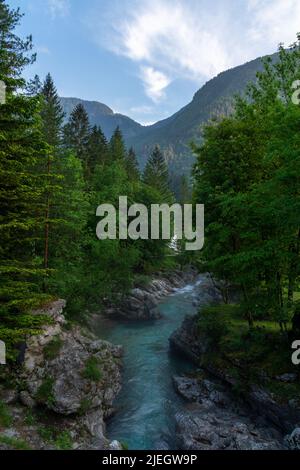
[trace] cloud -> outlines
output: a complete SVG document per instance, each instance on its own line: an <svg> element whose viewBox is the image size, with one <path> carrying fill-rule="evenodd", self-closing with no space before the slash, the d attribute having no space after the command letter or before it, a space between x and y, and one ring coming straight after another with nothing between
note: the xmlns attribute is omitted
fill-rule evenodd
<svg viewBox="0 0 300 470"><path fill-rule="evenodd" d="M88 24L94 40L100 45L120 56L128 58L136 66L137 74L141 80L147 96L155 103L159 103L166 95L168 85L177 80L194 80L199 86L226 69L236 66L259 56L275 52L278 43L283 41L288 45L294 40L300 27L300 0L214 0L150 0L125 0L121 2L110 0L106 9L94 10L89 17Z"/></svg>
<svg viewBox="0 0 300 470"><path fill-rule="evenodd" d="M254 41L266 41L270 44L276 45L282 42L289 46L296 39L295 35L300 29L300 4L299 0L248 0L248 9L252 18L252 24L250 27L248 34L250 39Z"/></svg>
<svg viewBox="0 0 300 470"><path fill-rule="evenodd" d="M70 10L70 4L69 0L47 0L48 4L48 7L52 18L60 17L64 17L68 15Z"/></svg>
<svg viewBox="0 0 300 470"><path fill-rule="evenodd" d="M141 77L143 81L146 94L151 99L155 102L159 102L165 95L164 89L172 82L163 72L156 70L152 67L148 66L142 66L141 69Z"/></svg>
<svg viewBox="0 0 300 470"><path fill-rule="evenodd" d="M118 42L114 49L119 53L128 57L134 61L147 63L151 66L159 68L163 67L176 75L184 75L194 79L201 79L206 78L223 70L231 63L222 39L218 37L216 26L218 15L201 12L196 16L193 7L193 2L187 2L172 0L155 0L151 2L146 0L139 3L139 7L132 8L130 17L116 25L117 35L115 36Z"/></svg>
<svg viewBox="0 0 300 470"><path fill-rule="evenodd" d="M43 54L50 55L51 53L48 47L46 46L37 46L36 51L41 54Z"/></svg>
<svg viewBox="0 0 300 470"><path fill-rule="evenodd" d="M144 105L140 105L142 106L134 106L130 108L130 112L135 114L139 114L148 115L153 113L154 109L152 106Z"/></svg>

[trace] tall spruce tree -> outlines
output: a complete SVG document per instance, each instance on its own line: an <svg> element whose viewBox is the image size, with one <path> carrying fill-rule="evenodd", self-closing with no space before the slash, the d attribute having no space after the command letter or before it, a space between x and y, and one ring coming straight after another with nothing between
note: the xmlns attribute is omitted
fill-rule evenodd
<svg viewBox="0 0 300 470"><path fill-rule="evenodd" d="M126 156L125 163L127 173L129 180L134 181L138 181L140 178L140 174L139 167L136 155L133 148L131 147L128 152Z"/></svg>
<svg viewBox="0 0 300 470"><path fill-rule="evenodd" d="M97 165L107 163L109 160L109 152L108 143L104 134L99 126L93 126L90 133L87 145L87 155L88 153L87 162L87 168L88 178L91 178L94 172Z"/></svg>
<svg viewBox="0 0 300 470"><path fill-rule="evenodd" d="M162 197L162 202L168 202L172 197L171 191L169 185L169 179L168 168L164 157L159 147L157 145L153 151L147 162L144 172L143 179L144 183L153 188L157 189L160 193Z"/></svg>
<svg viewBox="0 0 300 470"><path fill-rule="evenodd" d="M113 161L117 161L124 162L126 157L126 149L124 141L121 130L120 131L119 125L114 132L111 138L110 143L110 150L111 158Z"/></svg>
<svg viewBox="0 0 300 470"><path fill-rule="evenodd" d="M85 172L87 173L88 163L88 146L90 135L90 129L89 118L87 112L82 104L78 104L74 109L70 115L69 122L65 125L64 130L64 142L66 147L73 150L77 156L82 161Z"/></svg>
<svg viewBox="0 0 300 470"><path fill-rule="evenodd" d="M27 334L34 333L41 319L30 314L30 309L38 305L44 297L38 289L44 274L35 251L36 235L43 223L43 218L39 217L42 200L40 175L34 174L33 170L40 159L46 158L47 151L42 135L39 114L39 99L26 96L19 91L25 90L25 81L22 77L23 68L33 62L35 57L31 53L32 46L31 37L23 40L14 33L21 18L19 10L11 10L4 0L0 0L0 78L6 85L6 103L0 106L0 170L1 186L0 197L1 213L0 222L1 238L0 261L1 288L0 293L0 338L6 342L9 357L13 356L13 348L16 343L24 339Z"/></svg>
<svg viewBox="0 0 300 470"><path fill-rule="evenodd" d="M45 231L43 257L44 259L44 268L48 270L49 264L49 243L51 219L51 206L54 195L57 191L60 191L59 182L60 177L58 173L57 161L60 157L61 131L64 115L58 94L50 73L48 74L44 82L41 93L42 95L42 108L41 112L43 133L44 139L48 146L47 158L42 169L46 176L45 193Z"/></svg>

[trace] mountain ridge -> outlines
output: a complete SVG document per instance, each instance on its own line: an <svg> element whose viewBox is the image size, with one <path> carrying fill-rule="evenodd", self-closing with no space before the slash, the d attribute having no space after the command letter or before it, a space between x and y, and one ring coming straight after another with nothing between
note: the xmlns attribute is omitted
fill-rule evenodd
<svg viewBox="0 0 300 470"><path fill-rule="evenodd" d="M149 126L143 126L127 116L113 112L107 105L94 101L87 101L76 98L62 98L62 104L67 116L70 114L70 106L81 102L85 107L89 115L91 123L100 125L107 138L111 136L115 128L119 126L123 134L126 145L135 149L142 169L147 159L156 143L161 147L173 175L181 175L190 172L194 159L189 145L191 141L201 142L201 127L212 118L230 114L233 110L233 99L236 94L243 94L248 83L256 80L256 74L263 69L263 57L260 57L222 72L207 82L195 93L191 102L166 119L157 122ZM276 60L276 53L268 57Z"/></svg>

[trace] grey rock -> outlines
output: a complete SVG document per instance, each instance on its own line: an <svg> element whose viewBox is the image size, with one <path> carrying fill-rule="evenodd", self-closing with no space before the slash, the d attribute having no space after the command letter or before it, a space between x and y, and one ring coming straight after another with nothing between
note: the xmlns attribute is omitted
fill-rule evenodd
<svg viewBox="0 0 300 470"><path fill-rule="evenodd" d="M1 392L1 398L2 402L8 405L15 403L18 399L18 392L15 390L3 389Z"/></svg>
<svg viewBox="0 0 300 470"><path fill-rule="evenodd" d="M63 415L69 415L81 412L83 407L86 411L98 408L104 409L107 416L111 410L114 398L120 389L121 383L120 365L121 347L116 347L105 341L95 341L83 336L78 329L61 334L62 347L57 358L43 362L43 367L36 368L25 377L30 395L35 399L41 401L39 390L46 380L51 390L48 390L49 397L42 397L42 403L49 409ZM99 365L101 376L99 381L85 375L86 364L91 358L95 358Z"/></svg>
<svg viewBox="0 0 300 470"><path fill-rule="evenodd" d="M123 449L121 443L116 440L112 441L109 445L109 449L113 451L122 451Z"/></svg>
<svg viewBox="0 0 300 470"><path fill-rule="evenodd" d="M173 292L178 288L182 287L196 278L197 274L194 270L188 271L179 271L168 274L158 274L159 278L152 280L146 287L136 287L131 290L130 294L119 300L119 305L115 306L108 305L105 311L107 316L134 321L139 320L155 320L160 319L162 315L157 308L159 300Z"/></svg>
<svg viewBox="0 0 300 470"><path fill-rule="evenodd" d="M282 436L277 430L273 430L270 426L257 425L246 405L242 408L236 407L235 400L222 384L209 379L193 378L185 377L174 377L173 382L176 389L184 398L192 403L185 406L183 410L176 414L176 435L179 448L185 450L220 450L224 449L235 450L267 450L283 448Z"/></svg>
<svg viewBox="0 0 300 470"><path fill-rule="evenodd" d="M36 406L36 402L35 401L30 395L27 391L21 391L19 396L20 400L21 403L25 406L31 409L35 407Z"/></svg>
<svg viewBox="0 0 300 470"><path fill-rule="evenodd" d="M276 377L277 380L286 383L293 383L297 381L297 374L293 373L287 373Z"/></svg>
<svg viewBox="0 0 300 470"><path fill-rule="evenodd" d="M290 435L289 435L285 437L285 442L287 446L290 450L296 450L300 451L300 429L299 427L295 429L294 430Z"/></svg>
<svg viewBox="0 0 300 470"><path fill-rule="evenodd" d="M181 396L187 400L192 402L195 401L199 401L201 398L201 390L199 389L199 385L197 379L190 378L184 377L174 376L173 379L173 383L176 390Z"/></svg>

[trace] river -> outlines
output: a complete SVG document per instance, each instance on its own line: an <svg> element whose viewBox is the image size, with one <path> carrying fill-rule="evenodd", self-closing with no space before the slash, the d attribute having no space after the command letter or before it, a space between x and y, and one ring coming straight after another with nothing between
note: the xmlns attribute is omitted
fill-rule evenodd
<svg viewBox="0 0 300 470"><path fill-rule="evenodd" d="M99 336L115 344L121 344L124 348L123 387L115 403L116 414L108 421L107 435L110 440L118 440L131 450L175 449L174 415L183 405L182 399L176 394L172 384L172 375L192 371L193 367L188 361L170 352L169 345L169 337L181 324L186 315L196 313L194 302L198 287L201 282L201 277L195 284L179 289L159 303L159 309L163 316L160 320L145 322L107 322L99 324Z"/></svg>

